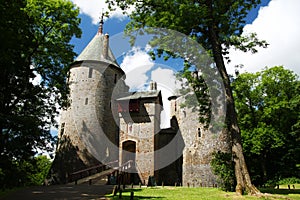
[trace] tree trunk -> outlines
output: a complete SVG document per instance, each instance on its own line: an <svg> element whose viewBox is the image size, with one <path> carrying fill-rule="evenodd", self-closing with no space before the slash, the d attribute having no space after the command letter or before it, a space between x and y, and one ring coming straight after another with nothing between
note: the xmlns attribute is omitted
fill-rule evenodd
<svg viewBox="0 0 300 200"><path fill-rule="evenodd" d="M238 126L237 119L237 114L235 110L234 100L230 84L230 80L224 63L222 52L222 48L218 38L218 37L213 25L209 27L210 40L212 47L213 57L220 74L222 78L225 89L226 105L226 121L225 119L226 126L225 131L231 136L232 144L232 152L235 165L235 172L237 184L236 188L236 192L241 195L246 191L250 194L259 194L260 192L252 183L250 177L246 164L243 153L241 139L241 135L240 130Z"/></svg>

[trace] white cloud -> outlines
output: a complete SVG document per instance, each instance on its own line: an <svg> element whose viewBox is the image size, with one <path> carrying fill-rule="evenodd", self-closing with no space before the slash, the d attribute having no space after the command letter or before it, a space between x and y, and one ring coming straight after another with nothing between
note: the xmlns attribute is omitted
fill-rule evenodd
<svg viewBox="0 0 300 200"><path fill-rule="evenodd" d="M270 67L281 65L288 69L292 70L300 76L300 58L299 54L300 50L300 41L299 37L300 33L300 11L299 13L300 4L300 0L271 0L269 5L260 9L258 16L253 23L245 26L244 29L245 32L256 32L259 39L264 39L269 43L269 47L265 49L259 49L259 52L255 54L241 52L232 50L230 54L232 62L228 64L228 72L233 74L235 65L242 64L245 66L241 71L255 72L260 70L267 66Z"/></svg>
<svg viewBox="0 0 300 200"><path fill-rule="evenodd" d="M104 12L108 11L108 6L105 2L105 0L72 0L72 2L76 4L80 9L81 13L85 14L91 17L94 24L96 24L99 22L99 18L103 9L104 9ZM122 12L122 10L118 8L113 12L110 13L110 17L113 18L117 18L121 19L121 20L125 18L125 16Z"/></svg>
<svg viewBox="0 0 300 200"><path fill-rule="evenodd" d="M149 79L149 78L146 73L154 66L154 62L152 61L150 56L148 55L146 51L141 50L140 48L134 47L131 51L126 54L123 61L120 66L126 74L126 78L125 80L126 84L130 87L131 90L141 90L143 89L145 84Z"/></svg>

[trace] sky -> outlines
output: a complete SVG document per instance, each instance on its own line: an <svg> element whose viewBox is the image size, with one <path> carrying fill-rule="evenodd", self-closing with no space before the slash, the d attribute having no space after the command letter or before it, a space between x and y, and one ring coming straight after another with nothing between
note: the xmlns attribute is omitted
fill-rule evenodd
<svg viewBox="0 0 300 200"><path fill-rule="evenodd" d="M244 33L256 32L259 39L265 40L269 43L269 47L265 49L259 49L257 54L245 53L230 49L230 55L231 62L227 64L227 70L229 74L233 74L236 65L244 65L240 72L256 72L261 70L266 67L271 67L281 65L288 69L292 70L300 75L300 43L299 35L300 35L300 0L262 0L261 5L250 12L246 20L247 24L244 28ZM118 62L120 66L126 73L126 84L130 86L131 90L145 90L150 80L158 81L158 89L162 90L165 109L163 116L167 117L169 110L166 98L174 93L179 84L174 75L180 67L174 61L164 62L160 60L153 61L146 52L149 47L142 48L138 46L131 48L127 48L116 56ZM80 9L82 36L80 39L72 39L71 43L75 46L74 51L79 54L94 36L97 32L99 20L102 10L107 11L107 6L104 0L72 0ZM129 21L128 17L124 16L120 10L111 14L109 19L105 18L104 27L104 32L109 33L111 40L123 31L126 25ZM168 122L163 122L162 128L168 127ZM111 49L113 52L118 50Z"/></svg>

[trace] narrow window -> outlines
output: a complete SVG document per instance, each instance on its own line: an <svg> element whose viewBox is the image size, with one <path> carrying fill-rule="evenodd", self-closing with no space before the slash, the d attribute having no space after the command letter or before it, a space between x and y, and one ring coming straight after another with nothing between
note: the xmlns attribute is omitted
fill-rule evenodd
<svg viewBox="0 0 300 200"><path fill-rule="evenodd" d="M132 127L133 123L131 122L129 122L128 125L128 132L131 133L132 131Z"/></svg>
<svg viewBox="0 0 300 200"><path fill-rule="evenodd" d="M61 137L64 133L64 131L65 123L62 123L61 126L60 135Z"/></svg>
<svg viewBox="0 0 300 200"><path fill-rule="evenodd" d="M177 105L176 100L174 105L175 111L177 111Z"/></svg>
<svg viewBox="0 0 300 200"><path fill-rule="evenodd" d="M85 105L88 105L88 98L86 98L85 101Z"/></svg>
<svg viewBox="0 0 300 200"><path fill-rule="evenodd" d="M198 128L198 137L201 137L201 130L202 129Z"/></svg>
<svg viewBox="0 0 300 200"><path fill-rule="evenodd" d="M115 74L114 79L114 83L117 83L117 74Z"/></svg>
<svg viewBox="0 0 300 200"><path fill-rule="evenodd" d="M94 69L90 67L89 69L88 78L92 78L93 70Z"/></svg>

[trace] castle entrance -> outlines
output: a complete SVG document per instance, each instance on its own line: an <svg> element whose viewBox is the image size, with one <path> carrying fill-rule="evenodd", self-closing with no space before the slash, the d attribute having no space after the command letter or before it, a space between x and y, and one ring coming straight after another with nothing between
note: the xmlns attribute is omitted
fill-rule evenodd
<svg viewBox="0 0 300 200"><path fill-rule="evenodd" d="M123 164L131 160L135 163L136 147L136 142L129 140L122 143L122 164Z"/></svg>
<svg viewBox="0 0 300 200"><path fill-rule="evenodd" d="M138 184L139 182L139 177L135 166L136 158L136 142L129 140L128 141L124 141L122 144L122 164L127 163L125 162L133 161L131 162L133 166L130 167L129 174L128 172L125 176L125 184L133 184L131 183Z"/></svg>

